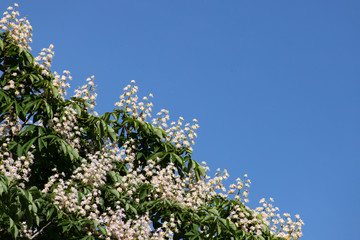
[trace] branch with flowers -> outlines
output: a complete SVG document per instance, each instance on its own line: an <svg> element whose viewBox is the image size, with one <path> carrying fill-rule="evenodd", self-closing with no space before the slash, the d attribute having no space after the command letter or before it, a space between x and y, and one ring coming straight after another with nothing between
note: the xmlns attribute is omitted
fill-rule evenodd
<svg viewBox="0 0 360 240"><path fill-rule="evenodd" d="M237 239L241 240L250 239L299 239L302 235L302 221L297 214L294 221L288 214L279 215L279 209L273 206L273 200L262 199L260 208L252 209L247 206L250 181L246 175L227 188L223 184L229 176L227 172L218 170L214 178L208 175L209 169L204 162L200 164L192 158L192 147L195 143L197 122L185 123L183 117L170 123L169 111L162 110L152 118L152 94L141 99L137 96L138 88L133 80L126 86L114 110L99 116L94 109L97 97L93 77L88 78L85 85L76 90L72 97L67 97L68 82L71 78L70 71L64 71L62 75L50 70L55 46L43 49L38 57L32 57L30 45L32 28L28 20L21 18L16 5L7 9L0 21L0 69L2 73L0 80L0 239L7 239Z"/></svg>

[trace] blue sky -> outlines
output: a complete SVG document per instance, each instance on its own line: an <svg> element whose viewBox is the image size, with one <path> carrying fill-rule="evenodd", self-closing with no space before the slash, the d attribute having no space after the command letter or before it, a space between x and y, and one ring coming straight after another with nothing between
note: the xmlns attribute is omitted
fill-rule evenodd
<svg viewBox="0 0 360 240"><path fill-rule="evenodd" d="M281 212L299 213L305 222L303 240L319 240L357 239L360 215L360 162L360 83L359 79L360 67L360 0L225 0L202 0L182 1L178 0L74 1L23 1L18 1L22 16L27 15L34 28L33 54L37 55L43 47L48 47L51 42L55 45L54 71L70 70L74 79L71 84L74 89L85 82L86 77L95 75L99 93L97 110L101 113L112 110L124 86L134 78L140 88L140 95L154 94L155 110L168 109L173 120L181 116L190 122L194 117L199 120L200 127L193 157L199 161L206 161L214 173L217 168L228 169L232 180L247 173L252 181L250 192L250 203L254 208L261 197L273 197ZM3 11L15 1L1 0L0 6Z"/></svg>

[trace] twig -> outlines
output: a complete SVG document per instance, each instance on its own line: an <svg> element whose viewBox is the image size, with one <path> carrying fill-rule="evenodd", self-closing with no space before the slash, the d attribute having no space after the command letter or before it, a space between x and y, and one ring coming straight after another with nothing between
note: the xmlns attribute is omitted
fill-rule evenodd
<svg viewBox="0 0 360 240"><path fill-rule="evenodd" d="M39 234L48 226L53 222L51 221L49 222L42 228L32 236L28 239L33 239Z"/></svg>

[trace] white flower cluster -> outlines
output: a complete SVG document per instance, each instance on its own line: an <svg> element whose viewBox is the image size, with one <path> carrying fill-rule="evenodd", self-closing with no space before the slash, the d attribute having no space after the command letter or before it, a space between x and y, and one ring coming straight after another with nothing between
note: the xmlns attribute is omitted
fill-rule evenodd
<svg viewBox="0 0 360 240"><path fill-rule="evenodd" d="M70 212L78 213L83 216L87 216L91 219L98 219L100 213L98 209L98 205L100 201L99 195L102 193L98 188L104 185L105 183L107 172L111 170L113 167L112 163L121 160L121 156L113 145L110 150L99 151L94 154L87 154L87 158L82 160L82 164L74 171L70 179L64 181L63 178L66 175L56 173L50 177L49 182L44 186L43 193L54 194L54 203L66 212L72 213ZM85 185L91 186L94 190L81 199L79 199L77 188L80 186L87 186Z"/></svg>
<svg viewBox="0 0 360 240"><path fill-rule="evenodd" d="M10 179L10 181L29 181L30 172L31 168L29 167L33 164L34 160L34 157L32 153L28 151L27 156L24 156L18 157L15 159L13 158L11 152L8 151L8 147L7 143L3 143L1 147L0 148L0 172L6 176ZM20 183L23 188L24 184Z"/></svg>
<svg viewBox="0 0 360 240"><path fill-rule="evenodd" d="M13 90L16 96L20 96L21 94L25 93L25 85L22 83L15 84L14 80L10 80L7 85L6 85L2 88L7 91L9 90ZM17 73L15 72L11 74L14 77L18 76L17 75ZM23 82L25 82L24 79Z"/></svg>
<svg viewBox="0 0 360 240"><path fill-rule="evenodd" d="M183 117L179 117L178 122L171 122L170 126L168 126L167 122L170 118L168 110L163 109L157 114L157 118L152 119L152 123L153 125L161 128L166 131L167 135L166 140L172 142L177 148L184 147L188 148L192 150L191 144L192 145L196 144L194 140L197 135L194 130L198 129L199 127L196 119L193 119L193 123L190 127L190 123L186 123L184 128L182 128L183 122L184 121Z"/></svg>
<svg viewBox="0 0 360 240"><path fill-rule="evenodd" d="M250 183L251 183L250 179L247 179L247 174L245 174L244 177L243 181L239 178L236 179L237 184L232 184L230 185L230 189L228 192L228 194L234 194L236 200L243 201L243 203L248 203L249 201L247 197L249 192L246 188L244 191L242 191L244 187L249 188L250 188ZM242 196L243 198L239 197Z"/></svg>
<svg viewBox="0 0 360 240"><path fill-rule="evenodd" d="M90 110L95 116L98 116L98 113L94 111L94 108L96 104L97 92L96 94L95 89L94 82L95 78L94 76L90 76L92 77L86 79L87 83L75 91L75 93L74 97L79 98L84 100L86 104L85 103L85 108L86 110Z"/></svg>
<svg viewBox="0 0 360 240"><path fill-rule="evenodd" d="M137 95L138 87L134 85L136 80L132 80L131 83L124 88L124 92L120 97L120 101L115 103L115 106L122 108L127 112L133 117L138 119L139 120L145 121L147 117L151 117L151 113L153 104L150 102L148 97L145 97L142 99L146 102L138 102L138 98L139 99ZM149 97L153 97L153 95L149 93Z"/></svg>
<svg viewBox="0 0 360 240"><path fill-rule="evenodd" d="M65 74L60 76L57 72L54 72L54 74L53 85L57 88L59 92L62 97L66 95L67 95L67 93L66 88L70 88L70 84L67 81L72 79L72 76L71 76L69 71L65 70L64 69L63 74Z"/></svg>
<svg viewBox="0 0 360 240"><path fill-rule="evenodd" d="M295 216L296 220L293 222L289 213L284 213L282 218L278 212L280 208L274 207L272 203L274 200L270 197L270 202L266 202L264 198L259 202L263 206L256 208L255 213L261 216L261 218L264 222L269 228L272 234L287 239L291 238L296 239L300 238L303 234L302 233L302 227L305 223L300 219L300 215L296 214Z"/></svg>
<svg viewBox="0 0 360 240"><path fill-rule="evenodd" d="M147 166L143 168L139 167L137 169L133 169L133 164L129 163L130 168L127 175L122 178L122 184L116 184L115 186L119 192L126 192L131 197L136 190L136 187L141 184L150 184L155 191L151 193L147 196L148 201L152 200L161 199L168 200L174 203L177 203L184 207L196 210L208 200L216 194L211 186L208 186L204 179L196 180L195 174L191 172L188 177L184 178L180 177L175 166L171 163L164 168L162 168L150 159ZM133 199L138 203L139 199Z"/></svg>
<svg viewBox="0 0 360 240"><path fill-rule="evenodd" d="M84 184L93 186L97 188L105 184L106 177L108 172L114 168L113 163L121 161L121 155L118 149L115 145L112 145L112 149L108 150L99 151L94 154L87 154L87 158L82 160L81 166L76 169L73 173L73 179L76 179L80 181Z"/></svg>
<svg viewBox="0 0 360 240"><path fill-rule="evenodd" d="M52 59L54 55L54 53L53 48L54 48L53 44L49 44L51 45L47 48L43 48L41 51L39 56L35 57L35 64L41 68L42 70L42 74L49 76L51 72L50 70Z"/></svg>
<svg viewBox="0 0 360 240"><path fill-rule="evenodd" d="M10 37L11 37L13 42L22 47L28 50L31 50L31 47L27 44L31 42L32 42L32 27L29 22L26 18L22 18L18 19L17 16L20 16L19 12L14 9L19 5L15 3L13 8L12 6L8 7L7 11L3 13L3 17L0 21L0 29L7 32Z"/></svg>
<svg viewBox="0 0 360 240"><path fill-rule="evenodd" d="M170 120L169 111L164 109L162 109L158 114L157 112L157 117L152 119L148 122L151 122L153 126L158 127L164 130L167 134L166 141L172 142L177 148L184 147L188 148L192 150L191 144L192 145L196 144L194 140L197 136L194 130L198 129L199 127L196 119L193 119L193 124L186 123L184 127L182 127L184 119L180 116L176 123L172 121L170 125L166 122ZM150 102L148 97L143 97L144 102L140 101L139 103L139 98L136 93L137 93L139 88L135 84L135 80L132 80L131 83L124 88L124 93L120 97L120 101L114 104L130 114L130 116L137 118L139 120L146 121L147 117L151 117L152 108L153 106L152 102ZM150 92L149 97L153 97L153 96Z"/></svg>
<svg viewBox="0 0 360 240"><path fill-rule="evenodd" d="M154 173L151 178L150 183L154 188L156 192L151 197L154 199L165 199L191 209L196 210L202 205L204 204L206 200L211 198L212 194L211 189L207 186L204 180L195 181L195 174L191 171L190 176L182 179L176 172L176 168L171 162L166 168L160 169L158 165L153 170Z"/></svg>
<svg viewBox="0 0 360 240"><path fill-rule="evenodd" d="M126 219L126 215L124 214L124 210L117 206L116 211L109 208L102 215L99 219L93 219L103 223L112 238L121 240L124 239L152 240L162 240L170 238L173 232L168 228L169 224L163 224L162 228L157 229L153 230L151 227L151 222L148 216L149 215L137 216L133 219L123 220ZM89 234L93 234L90 231Z"/></svg>
<svg viewBox="0 0 360 240"><path fill-rule="evenodd" d="M233 221L237 227L240 227L243 231L247 232L251 232L256 234L258 235L262 235L261 229L263 229L263 224L262 220L257 218L256 216L257 216L250 208L246 206L244 210L244 206L239 204L234 206L234 210L230 213L230 215L228 219Z"/></svg>
<svg viewBox="0 0 360 240"><path fill-rule="evenodd" d="M131 151L124 148L120 151L114 146L109 146L106 150L92 154L88 154L86 159L83 159L81 166L76 169L70 179L64 181L63 178L66 175L57 173L50 177L49 181L45 186L43 192L54 196L54 204L58 205L64 212L71 213L75 213L92 220L99 222L108 232L114 239L165 239L164 237L169 235L171 231L169 227L159 229L155 231L151 229L150 221L148 216L140 216L134 219L125 220L124 210L118 205L115 210L109 208L101 214L98 208L100 201L99 197L101 193L99 187L103 186L105 182L107 172L113 169L113 163L121 161L132 162L132 156ZM83 197L79 198L78 187L88 185L94 189ZM135 183L131 181L131 172L127 176L123 177L124 186L128 186ZM88 234L93 234L96 230L92 229ZM130 189L128 191L129 195L132 194ZM123 157L127 151L128 155Z"/></svg>
<svg viewBox="0 0 360 240"><path fill-rule="evenodd" d="M24 229L19 233L20 237L25 237L29 239L32 239L33 237L33 235L38 234L39 230L37 229L32 229L28 227L27 222L23 221L25 222L22 222L23 227Z"/></svg>
<svg viewBox="0 0 360 240"><path fill-rule="evenodd" d="M64 114L61 116L57 113L48 123L49 126L52 126L55 131L59 133L66 142L75 149L77 150L81 148L80 142L80 138L79 138L83 129L77 125L76 112L77 111L69 107L65 107Z"/></svg>
<svg viewBox="0 0 360 240"><path fill-rule="evenodd" d="M2 139L7 138L6 140L8 141L12 140L9 138L11 138L20 132L22 128L21 121L16 115L15 115L13 107L8 110L9 112L5 118L1 124L0 122L0 136Z"/></svg>

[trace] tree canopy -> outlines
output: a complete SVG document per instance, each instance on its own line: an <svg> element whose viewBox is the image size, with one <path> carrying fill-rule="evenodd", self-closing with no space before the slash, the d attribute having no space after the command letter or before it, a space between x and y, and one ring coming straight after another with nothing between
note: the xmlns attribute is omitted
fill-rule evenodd
<svg viewBox="0 0 360 240"><path fill-rule="evenodd" d="M185 124L181 116L176 122L170 122L168 110L162 110L152 118L151 95L141 98L137 97L138 88L133 81L126 86L115 109L100 115L95 112L96 98L94 77L87 78L85 85L77 89L72 97L67 97L68 81L71 77L69 70L60 74L50 69L53 56L53 46L43 49L39 56L33 58L30 45L32 28L28 20L20 17L15 5L7 9L0 23L0 69L2 73L0 79L0 239L201 239L235 239L244 240L297 239L302 236L301 228L303 223L298 214L293 221L289 214L280 215L272 200L261 199L259 208L252 209L247 206L248 189L250 182L246 175L225 189L223 182L229 176L226 170L217 172L214 177L209 177L206 162L200 163L192 158L192 147L196 138L197 120Z"/></svg>

